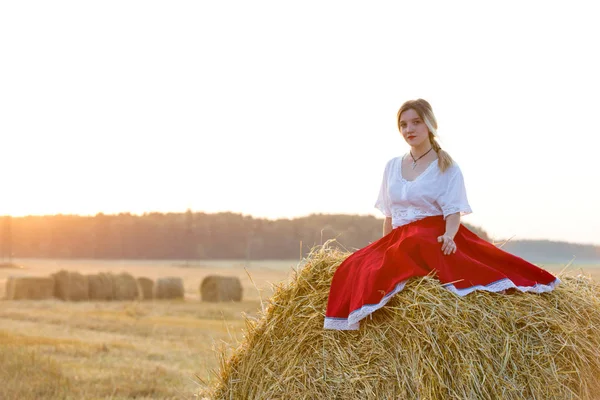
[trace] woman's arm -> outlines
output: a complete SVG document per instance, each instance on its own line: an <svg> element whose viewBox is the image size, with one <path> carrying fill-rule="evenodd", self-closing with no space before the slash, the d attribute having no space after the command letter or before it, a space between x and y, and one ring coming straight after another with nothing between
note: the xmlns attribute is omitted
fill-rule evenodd
<svg viewBox="0 0 600 400"><path fill-rule="evenodd" d="M441 251L446 255L456 252L456 245L454 241L454 237L458 231L460 224L460 212L456 212L458 213L451 214L446 217L446 230L444 234L438 238L438 242L442 242L442 246Z"/></svg>
<svg viewBox="0 0 600 400"><path fill-rule="evenodd" d="M446 230L445 234L451 236L452 240L458 231L460 223L460 212L456 212L458 213L451 214L446 217Z"/></svg>
<svg viewBox="0 0 600 400"><path fill-rule="evenodd" d="M385 217L383 224L383 236L385 236L391 232L392 230L392 218L390 217Z"/></svg>

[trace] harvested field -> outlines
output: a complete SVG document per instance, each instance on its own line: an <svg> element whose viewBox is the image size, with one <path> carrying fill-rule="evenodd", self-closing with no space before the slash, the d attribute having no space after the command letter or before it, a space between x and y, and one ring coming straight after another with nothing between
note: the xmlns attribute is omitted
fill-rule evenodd
<svg viewBox="0 0 600 400"><path fill-rule="evenodd" d="M12 276L47 276L62 269L77 271L85 275L103 273L117 274L127 272L136 278L142 276L155 280L160 277L179 276L184 280L185 300L153 302L135 301L92 301L70 302L54 300L0 301L0 382L0 398L30 400L41 398L39 393L46 393L50 398L139 399L189 399L215 385L216 377L210 372L219 368L219 360L215 349L224 346L231 348L242 342L247 331L244 315L257 319L261 309L261 299L265 306L272 293L270 283L286 282L298 261L252 261L246 270L244 261L205 261L186 267L180 262L158 261L140 262L120 261L18 260L26 269L0 269L0 298L4 297L7 277ZM198 288L205 276L217 274L237 276L242 284L244 296L242 302L202 303ZM600 278L600 266L581 266L583 272ZM564 266L546 266L551 271L559 271ZM579 267L571 267L572 273L580 272Z"/></svg>

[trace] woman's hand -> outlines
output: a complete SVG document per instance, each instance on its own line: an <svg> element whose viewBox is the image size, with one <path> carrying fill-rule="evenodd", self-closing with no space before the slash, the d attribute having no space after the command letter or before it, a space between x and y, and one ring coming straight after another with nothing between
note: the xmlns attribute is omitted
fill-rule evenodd
<svg viewBox="0 0 600 400"><path fill-rule="evenodd" d="M442 243L442 245L441 249L444 255L448 255L456 252L457 248L452 236L448 234L443 234L445 235L440 236L437 238L438 242Z"/></svg>

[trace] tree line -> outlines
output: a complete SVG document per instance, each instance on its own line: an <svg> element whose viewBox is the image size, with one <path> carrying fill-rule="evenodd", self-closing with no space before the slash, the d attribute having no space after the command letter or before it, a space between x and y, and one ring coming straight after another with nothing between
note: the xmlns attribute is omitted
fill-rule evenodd
<svg viewBox="0 0 600 400"><path fill-rule="evenodd" d="M253 260L276 259L298 259L307 255L314 246L322 244L330 239L336 239L335 245L350 251L361 248L380 238L382 231L382 219L372 216L323 214L315 214L300 218L271 220L229 212L209 214L189 211L181 213L147 213L140 215L125 213L109 215L100 213L94 216L64 215L9 217L3 217L3 227L0 233L1 251L4 258L8 255L19 258L142 259L200 260L205 259L244 259ZM588 259L600 259L600 248L561 242L535 241L510 241L502 248L530 260L542 254L547 260L568 259L574 255ZM488 234L482 228L464 224L484 239L490 241Z"/></svg>
<svg viewBox="0 0 600 400"><path fill-rule="evenodd" d="M182 213L148 213L141 215L125 213L111 215L99 214L92 216L63 215L14 217L4 217L2 233L2 252L20 258L72 258L105 259L292 259L307 255L312 247L334 238L337 245L351 251L365 246L381 237L382 220L372 216L315 214L301 218L272 220L253 217L229 212L209 214L189 211ZM488 234L479 229L486 239Z"/></svg>

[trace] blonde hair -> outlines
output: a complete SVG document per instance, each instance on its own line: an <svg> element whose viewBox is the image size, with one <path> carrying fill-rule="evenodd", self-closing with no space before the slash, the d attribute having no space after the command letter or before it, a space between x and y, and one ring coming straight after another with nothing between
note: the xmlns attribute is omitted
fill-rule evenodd
<svg viewBox="0 0 600 400"><path fill-rule="evenodd" d="M401 131L400 122L400 118L402 113L410 109L414 110L425 123L429 131L429 140L433 149L438 155L438 163L439 169L443 172L452 165L454 161L446 151L442 150L436 139L437 133L437 122L431 106L426 100L422 99L408 100L398 109L397 118L398 129Z"/></svg>

